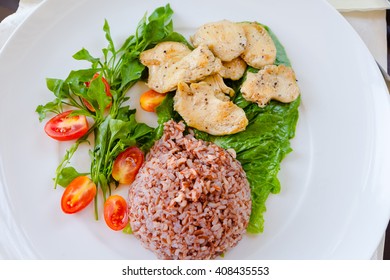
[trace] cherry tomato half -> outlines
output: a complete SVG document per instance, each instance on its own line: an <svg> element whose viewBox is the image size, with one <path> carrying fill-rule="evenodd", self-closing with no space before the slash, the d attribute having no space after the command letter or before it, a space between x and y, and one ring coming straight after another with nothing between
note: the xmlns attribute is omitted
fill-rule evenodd
<svg viewBox="0 0 390 280"><path fill-rule="evenodd" d="M125 200L122 196L117 195L113 195L108 198L104 204L104 218L107 225L112 229L117 231L125 228L129 221L127 204Z"/></svg>
<svg viewBox="0 0 390 280"><path fill-rule="evenodd" d="M66 188L62 196L61 203L61 207L63 211L68 214L72 214L80 211L90 204L94 198L96 194L97 189L95 183L91 179L86 176L79 176L74 179Z"/></svg>
<svg viewBox="0 0 390 280"><path fill-rule="evenodd" d="M105 86L105 89L106 95L112 99L112 95L110 90L110 86L107 80L102 76L101 78ZM83 102L88 109L92 112L95 112L95 110L91 104L85 99L83 97ZM99 73L96 73L92 78L92 80L97 79L95 78L99 77ZM90 82L85 82L86 86L89 87ZM107 105L107 109L108 108L111 106L112 102L111 103Z"/></svg>
<svg viewBox="0 0 390 280"><path fill-rule="evenodd" d="M47 135L54 139L61 141L65 141L77 139L83 136L87 132L89 127L86 117L82 115L68 116L74 111L70 110L59 114L54 117L47 122L44 128Z"/></svg>
<svg viewBox="0 0 390 280"><path fill-rule="evenodd" d="M113 178L120 183L125 184L131 184L134 180L144 160L144 155L142 151L137 147L133 146L128 148L119 154L115 160L113 164L112 175Z"/></svg>
<svg viewBox="0 0 390 280"><path fill-rule="evenodd" d="M165 98L166 97L166 93L159 93L153 90L149 90L145 92L140 96L140 105L142 109L148 112L154 112L156 111L156 107L160 105Z"/></svg>

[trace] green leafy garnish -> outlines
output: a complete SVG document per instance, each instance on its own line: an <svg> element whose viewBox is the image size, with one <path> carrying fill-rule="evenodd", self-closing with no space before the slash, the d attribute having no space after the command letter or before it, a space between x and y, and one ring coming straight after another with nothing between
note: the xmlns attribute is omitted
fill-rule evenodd
<svg viewBox="0 0 390 280"><path fill-rule="evenodd" d="M113 161L119 153L128 147L136 145L146 153L157 137L154 129L135 120L135 110L131 110L128 106L124 106L124 102L130 99L126 95L128 89L141 79L144 73L145 66L140 63L139 56L141 52L148 49L165 40L176 41L189 45L183 36L173 31L172 16L173 12L169 4L155 10L148 18L145 14L138 24L134 35L129 36L119 48L116 47L111 35L110 27L108 21L104 22L103 29L108 45L102 51L102 58L95 56L84 48L74 54L73 59L86 61L91 64L90 68L72 71L65 80L50 78L46 79L47 87L54 95L55 99L44 105L39 105L36 109L40 121L46 118L47 114L52 113L57 114L63 111L65 106L75 108L74 114L87 116L93 120L93 124L86 135L76 141L66 152L56 171L56 175L54 179L55 185L66 186L73 179L81 174L69 165L71 159L78 149L81 143L86 142L90 134L94 134L94 146L90 152L91 160L90 175L95 184L101 189L105 200L111 192L111 188L118 186L111 176ZM105 85L101 77L105 78L110 86L111 99L106 93ZM95 198L95 216L98 217L97 202ZM93 111L86 106L86 102L93 106Z"/></svg>
<svg viewBox="0 0 390 280"><path fill-rule="evenodd" d="M57 179L57 184L63 187L65 187L69 185L75 178L83 175L87 175L87 173L80 173L73 167L66 167L62 169L62 171L56 179Z"/></svg>

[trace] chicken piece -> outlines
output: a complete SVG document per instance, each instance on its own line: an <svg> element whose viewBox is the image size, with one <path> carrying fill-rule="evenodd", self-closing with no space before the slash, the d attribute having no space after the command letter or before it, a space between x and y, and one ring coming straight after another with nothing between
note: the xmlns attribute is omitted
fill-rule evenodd
<svg viewBox="0 0 390 280"><path fill-rule="evenodd" d="M271 99L274 99L284 103L288 103L293 101L298 97L300 93L295 74L291 67L288 67L284 65L268 65L257 73L247 73L247 77L241 87L241 91L245 99L252 102L256 102L260 107L264 107Z"/></svg>
<svg viewBox="0 0 390 280"><path fill-rule="evenodd" d="M233 80L239 80L244 74L247 67L247 65L244 60L243 60L239 57L227 62L222 62L222 67L219 73L223 78L225 78Z"/></svg>
<svg viewBox="0 0 390 280"><path fill-rule="evenodd" d="M181 82L178 85L178 89L174 98L174 108L183 118L188 125L197 129L213 135L222 135L233 134L245 130L248 123L244 110L230 101L229 97L224 94L225 91L230 94L229 89L226 85L222 86L219 82L223 81L221 77L212 76L198 83L192 83L191 85Z"/></svg>
<svg viewBox="0 0 390 280"><path fill-rule="evenodd" d="M176 63L182 59L182 58L191 53L191 51L188 46L182 43L176 42L164 42L157 44L154 48L144 51L140 55L140 62L146 66L156 66L160 65L165 62L168 61L172 63Z"/></svg>
<svg viewBox="0 0 390 280"><path fill-rule="evenodd" d="M216 74L207 77L202 81L206 82L210 86L218 98L222 100L231 100L225 95L229 95L230 97L234 97L235 91L231 88L226 85L221 75L220 74Z"/></svg>
<svg viewBox="0 0 390 280"><path fill-rule="evenodd" d="M195 34L191 37L191 41L195 47L205 43L213 53L219 58L223 61L230 61L237 57L239 57L244 50L247 40L243 28L239 25L235 23L226 20L215 22L206 24L200 27Z"/></svg>
<svg viewBox="0 0 390 280"><path fill-rule="evenodd" d="M255 22L251 23L242 23L239 25L243 27L247 40L247 44L245 49L241 56L247 64L255 68L259 69L266 65L270 65L274 63L276 58L276 47L271 37L265 29L265 28Z"/></svg>
<svg viewBox="0 0 390 280"><path fill-rule="evenodd" d="M221 69L222 65L220 59L216 58L210 50L205 45L201 45L192 51L188 47L181 43L175 42L163 42L148 50L141 53L140 58L141 63L149 68L149 76L147 84L150 88L158 92L163 93L175 90L177 88L177 84L181 81L189 83L198 81L209 75L216 73Z"/></svg>

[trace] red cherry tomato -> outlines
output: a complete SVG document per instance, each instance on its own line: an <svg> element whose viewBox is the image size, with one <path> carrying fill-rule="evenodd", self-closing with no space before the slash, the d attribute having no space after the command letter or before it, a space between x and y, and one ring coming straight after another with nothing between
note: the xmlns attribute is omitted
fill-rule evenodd
<svg viewBox="0 0 390 280"><path fill-rule="evenodd" d="M72 214L80 211L90 204L94 198L96 194L97 189L95 183L91 179L86 176L79 176L74 179L66 188L63 194L61 201L61 207L63 211L68 214Z"/></svg>
<svg viewBox="0 0 390 280"><path fill-rule="evenodd" d="M140 105L142 109L148 112L155 112L157 107L160 105L165 98L166 97L166 93L159 93L153 90L149 90L145 92L140 96Z"/></svg>
<svg viewBox="0 0 390 280"><path fill-rule="evenodd" d="M82 115L68 116L74 111L70 110L57 115L51 119L47 122L44 129L47 135L54 139L61 141L65 141L77 139L83 136L87 132L89 127L86 117Z"/></svg>
<svg viewBox="0 0 390 280"><path fill-rule="evenodd" d="M117 231L125 228L129 221L127 204L125 200L122 196L117 195L113 195L108 198L104 204L104 218L107 225L112 229Z"/></svg>
<svg viewBox="0 0 390 280"><path fill-rule="evenodd" d="M131 184L134 180L136 175L142 164L144 160L144 155L142 151L137 147L133 146L128 148L119 154L115 160L113 164L112 175L113 178L120 183L125 184Z"/></svg>
<svg viewBox="0 0 390 280"><path fill-rule="evenodd" d="M101 78L105 86L105 89L106 95L112 99L112 95L110 90L110 86L107 80L102 76ZM92 112L95 112L95 110L93 107L87 100L83 98L83 102L88 109ZM97 79L95 78L99 77L99 73L96 73L92 78L92 80ZM89 87L90 83L91 82L85 82L86 86ZM108 108L111 106L112 102L111 103L107 105L107 109Z"/></svg>

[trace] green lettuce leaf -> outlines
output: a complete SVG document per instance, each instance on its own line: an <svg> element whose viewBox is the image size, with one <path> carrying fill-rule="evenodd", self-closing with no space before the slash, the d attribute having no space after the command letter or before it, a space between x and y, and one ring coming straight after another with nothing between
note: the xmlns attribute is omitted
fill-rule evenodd
<svg viewBox="0 0 390 280"><path fill-rule="evenodd" d="M295 100L297 101L287 104L274 101L264 108L260 108L256 105L252 104L244 109L247 113L257 114L250 122L245 131L232 135L210 138L214 143L226 149L233 148L237 154L237 158L241 163L246 174L251 187L252 201L252 211L247 231L253 233L259 233L263 231L264 225L264 221L263 214L266 209L266 201L270 193L274 194L279 193L281 187L277 176L280 169L280 163L287 154L292 151L289 140L294 136L296 125L298 118L298 110L300 99Z"/></svg>

